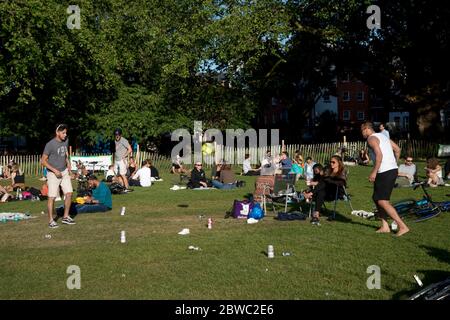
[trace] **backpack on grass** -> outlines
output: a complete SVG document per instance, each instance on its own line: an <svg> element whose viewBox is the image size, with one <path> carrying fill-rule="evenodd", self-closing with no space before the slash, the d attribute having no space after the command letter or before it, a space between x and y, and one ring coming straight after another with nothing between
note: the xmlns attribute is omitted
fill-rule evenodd
<svg viewBox="0 0 450 320"><path fill-rule="evenodd" d="M125 187L118 183L112 183L110 186L110 190L112 194L121 194L125 193Z"/></svg>

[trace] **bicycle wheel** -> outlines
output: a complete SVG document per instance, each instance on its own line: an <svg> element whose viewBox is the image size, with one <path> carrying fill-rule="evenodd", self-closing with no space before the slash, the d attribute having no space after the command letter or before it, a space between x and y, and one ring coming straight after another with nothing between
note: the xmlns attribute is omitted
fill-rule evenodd
<svg viewBox="0 0 450 320"><path fill-rule="evenodd" d="M430 208L418 210L414 212L418 217L414 222L420 222L428 220L437 216L441 213L441 211L439 207L432 207L434 208Z"/></svg>
<svg viewBox="0 0 450 320"><path fill-rule="evenodd" d="M409 298L409 300L450 300L450 278L447 279L430 285L426 287L420 291Z"/></svg>
<svg viewBox="0 0 450 320"><path fill-rule="evenodd" d="M403 218L412 213L413 213L413 210L416 206L416 200L414 199L403 199L405 200L401 200L393 204L393 206L396 210L400 217Z"/></svg>

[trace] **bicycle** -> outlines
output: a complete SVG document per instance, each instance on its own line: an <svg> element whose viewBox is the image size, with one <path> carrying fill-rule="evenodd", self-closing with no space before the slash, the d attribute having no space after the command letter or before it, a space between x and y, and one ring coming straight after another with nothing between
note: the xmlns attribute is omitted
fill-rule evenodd
<svg viewBox="0 0 450 320"><path fill-rule="evenodd" d="M422 290L410 297L409 300L450 300L450 277L444 280L430 285L426 287Z"/></svg>
<svg viewBox="0 0 450 320"><path fill-rule="evenodd" d="M441 203L433 202L430 194L426 191L425 186L425 182L421 182L414 185L413 190L415 190L419 187L421 187L423 191L424 195L422 199L418 200L414 199L404 199L397 202L393 203L393 206L396 210L399 215L403 220L408 218L411 216L415 216L417 219L413 222L421 222L433 218L437 216L443 211L448 211L443 209L447 206L445 201Z"/></svg>

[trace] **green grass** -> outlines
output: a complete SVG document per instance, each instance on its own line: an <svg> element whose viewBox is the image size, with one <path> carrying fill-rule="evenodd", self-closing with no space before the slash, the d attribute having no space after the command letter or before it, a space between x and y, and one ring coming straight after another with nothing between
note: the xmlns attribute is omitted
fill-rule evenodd
<svg viewBox="0 0 450 320"><path fill-rule="evenodd" d="M425 285L450 275L450 213L445 213L426 222L410 224L411 233L399 238L374 233L379 223L350 215L347 204L340 202L338 206L338 221L328 222L323 219L321 227L312 227L308 221L279 222L271 212L258 224L248 225L243 221L224 217L235 199L240 199L247 193L253 191L254 177L242 177L248 182L243 189L228 191L196 191L190 190L170 191L175 176L163 175L164 180L147 189L137 188L130 194L113 196L114 209L108 213L79 215L74 226L62 226L55 230L48 230L46 216L41 214L47 202L13 202L0 205L0 211L30 211L36 219L0 224L0 299L293 299L401 299L418 290L413 275L417 274ZM349 188L354 208L370 211L374 208L371 201L372 187L367 180L370 168L352 167L350 171ZM68 290L66 286L68 265L78 265L81 269L81 290ZM369 290L366 286L369 265L378 265L381 269L381 290ZM421 197L420 190L398 189L393 192L393 201L408 197ZM436 201L448 200L449 188L429 189ZM268 259L264 253L270 243L275 247L275 259ZM120 230L126 230L127 244L120 244ZM215 221L212 230L206 229L206 220L210 216ZM192 234L184 236L176 234L183 228L189 228ZM188 251L188 245L200 246L201 251ZM38 179L29 179L28 184L39 186ZM121 206L126 206L126 216L120 216ZM282 251L289 251L293 255L282 257ZM52 239L46 239L45 234L52 234ZM297 187L305 187L302 180ZM199 219L199 215L205 215L205 219Z"/></svg>

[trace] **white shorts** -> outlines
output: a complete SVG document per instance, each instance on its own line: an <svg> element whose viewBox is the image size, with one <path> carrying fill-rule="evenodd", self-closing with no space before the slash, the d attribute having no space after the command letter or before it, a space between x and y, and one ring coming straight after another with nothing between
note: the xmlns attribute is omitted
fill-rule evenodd
<svg viewBox="0 0 450 320"><path fill-rule="evenodd" d="M59 188L61 187L64 195L68 193L73 193L73 191L69 170L67 169L61 172L62 176L61 178L57 178L55 174L53 172L49 171L48 171L47 175L48 193L48 197L51 198L55 198L59 196Z"/></svg>
<svg viewBox="0 0 450 320"><path fill-rule="evenodd" d="M114 167L117 168L117 173L120 175L126 175L128 167L127 162L125 159L121 159L123 160L115 161Z"/></svg>

